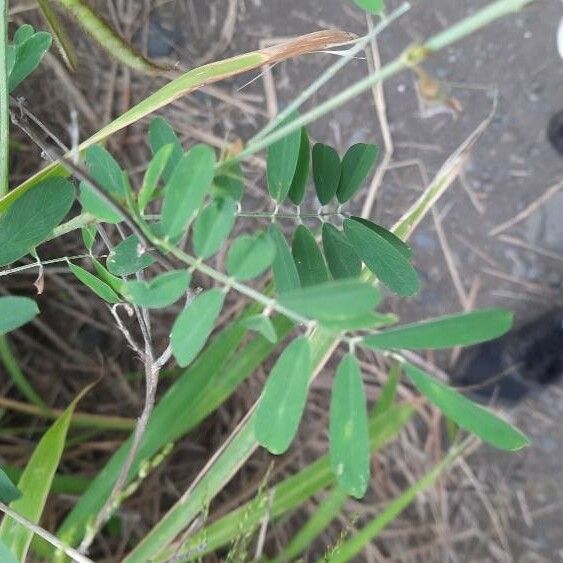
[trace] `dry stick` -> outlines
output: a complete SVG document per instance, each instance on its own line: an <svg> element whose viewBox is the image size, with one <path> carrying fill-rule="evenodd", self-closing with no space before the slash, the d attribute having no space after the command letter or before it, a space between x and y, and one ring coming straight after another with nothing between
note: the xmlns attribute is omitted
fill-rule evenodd
<svg viewBox="0 0 563 563"><path fill-rule="evenodd" d="M384 152L382 160L377 169L373 178L361 211L361 216L365 218L370 218L377 194L392 158L394 151L393 141L388 122L387 116L385 95L383 82L378 82L372 89L378 120L383 138ZM375 36L370 43L370 52L366 49L369 72L373 74L381 69L381 59ZM369 32L371 35L374 29L372 16L367 15L367 20Z"/></svg>
<svg viewBox="0 0 563 563"><path fill-rule="evenodd" d="M560 180L559 182L551 186L546 191L523 210L513 217L505 222L500 224L489 232L489 236L495 236L501 233L525 219L563 188L563 180Z"/></svg>
<svg viewBox="0 0 563 563"><path fill-rule="evenodd" d="M73 548L64 544L58 538L47 531L16 512L2 502L0 502L0 510L26 528L42 538L49 543L75 561L79 563L93 563L93 561L81 554Z"/></svg>
<svg viewBox="0 0 563 563"><path fill-rule="evenodd" d="M502 235L498 237L502 242L518 247L522 248L538 255L552 259L559 262L563 262L563 254L558 253L533 244L527 242L521 239L507 235Z"/></svg>

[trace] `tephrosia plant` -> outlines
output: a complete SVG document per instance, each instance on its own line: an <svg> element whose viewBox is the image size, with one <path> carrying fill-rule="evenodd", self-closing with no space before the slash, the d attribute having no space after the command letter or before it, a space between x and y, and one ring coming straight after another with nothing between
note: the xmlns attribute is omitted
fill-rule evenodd
<svg viewBox="0 0 563 563"><path fill-rule="evenodd" d="M469 400L407 359L402 350L441 349L477 343L503 335L511 326L511 314L502 310L480 310L405 325L386 311L384 296L389 292L405 298L416 296L421 284L406 239L451 183L450 173L480 133L459 149L396 225L380 225L349 212L349 205L378 165L378 146L356 143L341 154L327 144L310 140L306 125L391 75L421 63L426 57L493 20L529 3L525 0L499 0L420 45L408 47L397 59L307 113L298 113L300 106L384 28L408 9L408 4L385 17L381 1L355 0L359 6L382 17L372 34L355 40L340 32L319 32L279 46L207 65L173 80L66 155L44 142L31 108L14 99L7 106L8 94L36 67L50 43L50 36L23 25L5 49L7 71L2 78L2 110L53 162L0 199L0 264L4 275L43 265L41 244L56 237L81 234L85 247L81 257L61 256L58 260L109 308L125 340L144 364L145 402L133 432L85 490L56 531L49 533L38 525L58 465L77 398L43 436L16 487L0 473L0 508L7 514L0 528L2 560L25 560L34 534L46 541L32 544L37 554L52 561L52 548L82 562L102 527L170 451L173 444L219 406L260 364L271 365L262 395L221 450L210 460L199 477L151 530L130 547L125 562L184 560L197 558L231 542L244 552L241 538L252 536L266 513L272 520L296 507L319 490L331 489L325 509L331 514L339 510L348 495L361 499L370 485L370 454L397 435L412 415L413 405L395 401L395 390L401 374L456 426L501 449L518 450L527 444L526 438L502 418ZM182 146L171 125L160 117L152 118L146 132L153 155L138 186L102 143L112 134L202 85L283 59L347 42L341 58L240 150L228 147L220 154L207 145ZM309 385L334 354L337 358L330 409L330 453L252 501L199 531L189 527L259 445L278 456L290 449L306 405ZM357 351L363 348L377 351L393 368L375 409L368 413ZM259 151L266 151L265 190L271 201L260 210L248 209L242 161ZM31 320L40 311L29 297L0 297L0 331L4 334ZM373 526L377 530L404 508L465 446L459 440L433 472L405 492ZM158 350L150 328L157 314L177 303L183 304L171 325L169 341ZM218 328L218 319L231 292L249 301L245 309ZM334 560L348 560L377 532L366 531L365 539L348 539L331 555ZM158 398L159 373L167 363L183 368L167 392ZM24 377L15 381L24 397L48 410ZM306 530L279 557L289 560L302 550ZM211 264L213 257L225 251L222 269ZM29 253L35 260L30 264L16 264ZM205 291L193 280L208 279Z"/></svg>

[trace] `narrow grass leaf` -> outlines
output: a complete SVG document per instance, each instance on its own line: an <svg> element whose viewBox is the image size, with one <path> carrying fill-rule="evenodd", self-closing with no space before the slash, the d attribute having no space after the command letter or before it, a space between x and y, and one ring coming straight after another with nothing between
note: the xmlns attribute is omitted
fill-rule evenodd
<svg viewBox="0 0 563 563"><path fill-rule="evenodd" d="M268 190L272 198L279 203L283 202L287 197L295 175L299 158L301 142L301 130L296 130L273 144L267 149L267 182ZM279 125L286 125L298 115L295 113Z"/></svg>
<svg viewBox="0 0 563 563"><path fill-rule="evenodd" d="M32 320L35 316L39 314L39 310L37 304L31 299L26 297L10 296L2 296L0 299L0 335L3 335L22 326Z"/></svg>
<svg viewBox="0 0 563 563"><path fill-rule="evenodd" d="M496 338L506 333L512 326L513 316L511 312L500 309L488 309L446 316L417 323L397 327L381 333L367 336L363 340L364 344L374 348L403 349L437 349L476 344Z"/></svg>
<svg viewBox="0 0 563 563"><path fill-rule="evenodd" d="M405 297L414 295L420 289L420 282L417 274L407 258L382 236L356 220L346 219L344 223L345 234L366 266L391 290L401 296Z"/></svg>
<svg viewBox="0 0 563 563"><path fill-rule="evenodd" d="M369 144L359 143L350 147L343 158L342 163L342 171L337 191L337 196L338 200L341 204L351 200L356 193L360 188L376 162L379 150L377 145Z"/></svg>
<svg viewBox="0 0 563 563"><path fill-rule="evenodd" d="M398 361L394 361L391 366L387 380L381 389L378 399L373 409L373 415L376 416L382 415L390 409L393 405L395 403L398 385L401 373L401 365Z"/></svg>
<svg viewBox="0 0 563 563"><path fill-rule="evenodd" d="M292 253L299 277L301 285L304 287L316 285L328 281L329 276L326 264L323 256L317 244L314 236L308 228L303 225L299 225L295 231L292 244Z"/></svg>
<svg viewBox="0 0 563 563"><path fill-rule="evenodd" d="M35 448L18 483L18 487L22 496L12 502L9 507L35 524L39 523L58 466L65 446L67 433L74 410L78 402L92 386L88 386L78 395L44 435ZM0 539L20 561L26 561L27 552L34 532L6 516L0 526Z"/></svg>
<svg viewBox="0 0 563 563"><path fill-rule="evenodd" d="M287 292L279 296L278 300L284 306L306 317L321 320L353 319L371 313L380 300L379 292L374 286L355 280L342 280L338 281L332 281Z"/></svg>
<svg viewBox="0 0 563 563"><path fill-rule="evenodd" d="M261 399L254 417L254 429L257 441L272 453L278 455L284 453L289 447L296 433L302 416L306 401L309 382L312 375L312 365L309 341L304 337L298 337L282 352L267 380Z"/></svg>
<svg viewBox="0 0 563 563"><path fill-rule="evenodd" d="M412 257L412 249L403 241L392 232L377 224L369 220L354 216L351 219L358 222L367 227L383 238L408 260Z"/></svg>
<svg viewBox="0 0 563 563"><path fill-rule="evenodd" d="M0 218L0 267L8 264L24 256L34 248L49 237L53 230L64 218L70 209L74 198L74 188L68 181L62 178L51 178L43 182L39 189L26 193L13 204Z"/></svg>
<svg viewBox="0 0 563 563"><path fill-rule="evenodd" d="M419 391L447 417L466 430L476 435L484 441L500 449L512 451L518 450L529 444L528 439L518 430L488 410L478 405L413 365L404 362L403 366L407 376Z"/></svg>
<svg viewBox="0 0 563 563"><path fill-rule="evenodd" d="M70 270L78 280L88 287L100 298L111 304L119 303L121 300L117 294L110 286L100 279L83 268L69 262L68 266Z"/></svg>
<svg viewBox="0 0 563 563"><path fill-rule="evenodd" d="M161 224L166 235L170 238L174 238L182 234L195 214L199 209L210 186L214 177L215 153L209 146L199 144L193 147L183 156L174 170L169 181L166 186L162 212Z"/></svg>
<svg viewBox="0 0 563 563"><path fill-rule="evenodd" d="M361 8L375 15L379 14L383 11L384 7L384 0L353 0L356 5Z"/></svg>
<svg viewBox="0 0 563 563"><path fill-rule="evenodd" d="M31 26L22 26L20 33L15 35L12 64L9 66L8 87L8 91L11 92L38 67L44 55L51 46L52 39L50 34L46 32L37 32L36 34Z"/></svg>
<svg viewBox="0 0 563 563"><path fill-rule="evenodd" d="M300 205L303 200L310 172L311 152L309 137L306 128L301 128L301 140L300 144L299 155L295 172L289 191L289 199L296 205Z"/></svg>
<svg viewBox="0 0 563 563"><path fill-rule="evenodd" d="M21 497L21 493L18 489L12 482L6 474L1 468L0 471L0 501L6 504L8 504L17 499Z"/></svg>
<svg viewBox="0 0 563 563"><path fill-rule="evenodd" d="M329 223L325 222L322 227L322 239L324 252L329 269L334 279L357 278L361 272L362 268L362 262L351 244L343 233L335 227Z"/></svg>
<svg viewBox="0 0 563 563"><path fill-rule="evenodd" d="M202 293L195 298L176 319L173 326L170 339L173 354L177 362L181 367L185 367L195 359L205 344L214 327L223 305L225 295L221 290L212 289Z"/></svg>
<svg viewBox="0 0 563 563"><path fill-rule="evenodd" d="M272 263L275 257L276 249L273 242L268 234L264 232L254 235L242 235L236 238L231 247L227 255L226 266L228 274L239 280L250 280L262 274Z"/></svg>
<svg viewBox="0 0 563 563"><path fill-rule="evenodd" d="M195 252L201 258L205 260L216 254L221 248L227 239L235 223L236 213L236 202L231 198L221 198L214 201L202 210L195 222L193 232L193 237L192 241Z"/></svg>
<svg viewBox="0 0 563 563"><path fill-rule="evenodd" d="M169 181L173 171L181 159L184 153L182 145L174 130L164 118L160 117L156 117L151 122L149 126L149 142L154 158L167 144L172 146L171 153L166 163L163 173L163 177L166 183Z"/></svg>
<svg viewBox="0 0 563 563"><path fill-rule="evenodd" d="M174 150L174 145L170 143L159 148L149 164L144 176L142 185L138 195L138 207L141 214L152 199L160 181L164 176L165 171Z"/></svg>
<svg viewBox="0 0 563 563"><path fill-rule="evenodd" d="M281 231L276 225L272 224L269 228L268 232L275 246L275 255L272 266L275 287L278 294L291 290L296 289L300 287L300 280L296 265L285 237Z"/></svg>
<svg viewBox="0 0 563 563"><path fill-rule="evenodd" d="M149 282L141 281L129 281L124 283L121 292L128 301L141 307L153 308L157 309L166 307L173 304L184 295L189 284L191 276L188 271L182 270L177 271L170 271L159 275Z"/></svg>
<svg viewBox="0 0 563 563"><path fill-rule="evenodd" d="M314 145L312 152L312 165L314 182L317 196L321 204L324 205L330 202L336 194L340 180L342 168L340 158L335 149L330 146L320 143Z"/></svg>
<svg viewBox="0 0 563 563"><path fill-rule="evenodd" d="M136 235L130 235L113 248L108 257L106 263L108 270L113 274L117 276L127 276L139 272L153 264L156 260L144 249Z"/></svg>
<svg viewBox="0 0 563 563"><path fill-rule="evenodd" d="M330 408L330 423L329 427L331 464L341 488L352 496L359 499L364 496L369 483L370 473L370 447L365 397L360 367L355 357L351 354L347 354L342 360L337 370L332 389Z"/></svg>
<svg viewBox="0 0 563 563"><path fill-rule="evenodd" d="M270 318L262 314L251 316L243 320L241 324L246 328L260 334L270 342L275 344L278 340L278 336L275 327Z"/></svg>

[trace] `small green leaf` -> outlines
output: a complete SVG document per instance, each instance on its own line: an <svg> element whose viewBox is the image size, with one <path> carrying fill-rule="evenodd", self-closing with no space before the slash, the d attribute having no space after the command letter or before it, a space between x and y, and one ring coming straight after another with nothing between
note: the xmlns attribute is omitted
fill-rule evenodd
<svg viewBox="0 0 563 563"><path fill-rule="evenodd" d="M28 76L38 67L44 55L50 47L52 41L50 33L40 32L35 33L31 26L22 26L15 36L14 41L13 59L9 68L8 87L8 91L11 92Z"/></svg>
<svg viewBox="0 0 563 563"><path fill-rule="evenodd" d="M356 5L361 8L373 14L379 14L383 11L384 7L384 0L353 0Z"/></svg>
<svg viewBox="0 0 563 563"><path fill-rule="evenodd" d="M170 238L174 238L182 234L195 214L199 209L214 178L215 154L210 147L201 144L193 147L181 158L166 186L163 206L161 223L165 234Z"/></svg>
<svg viewBox="0 0 563 563"><path fill-rule="evenodd" d="M26 192L12 204L9 208L0 218L0 266L3 266L21 258L49 237L53 230L64 218L70 209L74 198L74 187L66 180L59 177L54 177L43 181L34 189Z"/></svg>
<svg viewBox="0 0 563 563"><path fill-rule="evenodd" d="M199 353L205 344L214 327L223 305L225 295L221 290L213 289L204 292L197 296L176 319L172 329L170 340L174 357L181 367L185 367L191 363Z"/></svg>
<svg viewBox="0 0 563 563"><path fill-rule="evenodd" d="M78 279L85 285L91 289L97 296L111 304L119 303L121 300L114 290L107 284L86 270L76 265L69 262L68 266L70 270L75 276Z"/></svg>
<svg viewBox="0 0 563 563"><path fill-rule="evenodd" d="M11 503L10 507L19 514L35 524L39 523L58 466L64 449L68 430L73 413L77 403L90 388L90 385L79 394L43 436L35 448L18 483L18 488L21 492L21 497ZM20 561L27 561L27 554L34 532L6 515L0 526L0 539Z"/></svg>
<svg viewBox="0 0 563 563"><path fill-rule="evenodd" d="M164 308L174 303L184 295L189 284L191 276L187 271L179 270L164 273L156 277L149 282L141 281L131 281L125 282L121 292L127 300L141 307L154 308Z"/></svg>
<svg viewBox="0 0 563 563"><path fill-rule="evenodd" d="M110 153L105 149L99 145L93 145L86 150L85 155L85 159L92 178L109 194L119 201L125 198L127 189L124 180L123 172L120 166Z"/></svg>
<svg viewBox="0 0 563 563"><path fill-rule="evenodd" d="M407 259L412 258L412 249L403 241L390 231L376 224L369 220L354 216L350 218L360 223L367 227L383 238Z"/></svg>
<svg viewBox="0 0 563 563"><path fill-rule="evenodd" d="M36 303L31 298L12 296L2 296L0 299L0 335L5 334L22 326L32 320L35 316L39 314L39 310Z"/></svg>
<svg viewBox="0 0 563 563"><path fill-rule="evenodd" d="M401 365L398 361L394 361L391 366L387 380L381 389L377 402L374 407L371 416L374 417L382 415L391 409L395 403L397 391L401 373Z"/></svg>
<svg viewBox="0 0 563 563"><path fill-rule="evenodd" d="M153 157L146 171L143 179L143 183L138 195L138 203L139 211L142 213L152 198L158 186L160 179L164 176L164 172L173 152L174 148L174 144L169 144L161 147Z"/></svg>
<svg viewBox="0 0 563 563"><path fill-rule="evenodd" d="M117 277L112 274L95 258L91 258L95 270L98 277L113 289L115 292L120 293L123 287L124 283L122 279Z"/></svg>
<svg viewBox="0 0 563 563"><path fill-rule="evenodd" d="M292 253L299 276L300 282L303 287L315 285L328 281L329 277L327 268L322 254L316 242L314 235L303 225L299 225L295 231L292 244Z"/></svg>
<svg viewBox="0 0 563 563"><path fill-rule="evenodd" d="M317 196L322 205L329 203L336 194L339 185L341 173L341 163L340 158L335 149L330 146L320 143L314 145L312 152L312 163L313 175Z"/></svg>
<svg viewBox="0 0 563 563"><path fill-rule="evenodd" d="M85 182L81 182L79 190L79 200L85 212L89 213L101 222L113 224L117 224L123 221L123 215L112 208Z"/></svg>
<svg viewBox="0 0 563 563"><path fill-rule="evenodd" d="M371 313L380 300L379 292L372 285L353 280L332 281L287 292L279 296L279 302L284 306L306 317L321 320L353 319Z"/></svg>
<svg viewBox="0 0 563 563"><path fill-rule="evenodd" d="M374 312L355 317L337 319L323 319L322 321L323 327L337 331L354 331L380 328L386 326L397 323L398 318L392 314L383 314Z"/></svg>
<svg viewBox="0 0 563 563"><path fill-rule="evenodd" d="M91 225L81 229L81 233L84 244L89 253L90 251L91 253L97 232L95 225Z"/></svg>
<svg viewBox="0 0 563 563"><path fill-rule="evenodd" d="M271 145L267 151L267 180L268 190L272 198L279 203L283 202L287 197L295 175L299 158L301 142L301 130L298 129ZM298 114L294 113L280 125L286 125L296 118Z"/></svg>
<svg viewBox="0 0 563 563"><path fill-rule="evenodd" d="M107 268L113 274L117 276L127 276L138 272L146 268L154 263L155 259L144 249L136 235L131 235L115 246L112 250L106 261Z"/></svg>
<svg viewBox="0 0 563 563"><path fill-rule="evenodd" d="M302 416L306 401L308 388L312 373L312 367L310 347L308 340L304 337L298 337L284 350L274 366L267 380L261 399L254 417L254 430L257 441L272 453L278 455L284 453L289 447L296 433Z"/></svg>
<svg viewBox="0 0 563 563"><path fill-rule="evenodd" d="M212 188L213 194L219 197L227 198L231 198L237 201L241 201L244 191L244 178L240 164L241 163L236 162L222 167L214 180Z"/></svg>
<svg viewBox="0 0 563 563"><path fill-rule="evenodd" d="M241 322L242 326L248 329L256 332L260 334L270 342L275 343L279 340L275 328L270 318L261 314L248 317Z"/></svg>
<svg viewBox="0 0 563 563"><path fill-rule="evenodd" d="M353 219L345 219L344 224L344 230L347 237L360 257L369 269L391 290L401 296L412 296L420 289L420 282L417 274L407 258L383 237L372 229Z"/></svg>
<svg viewBox="0 0 563 563"><path fill-rule="evenodd" d="M195 252L201 258L205 260L217 253L226 241L235 223L236 203L233 199L228 198L214 201L204 209L202 211L195 221L192 240Z"/></svg>
<svg viewBox="0 0 563 563"><path fill-rule="evenodd" d="M298 160L294 176L289 191L289 199L296 205L300 205L304 197L310 171L311 151L309 137L306 128L302 128L301 133L301 140Z"/></svg>
<svg viewBox="0 0 563 563"><path fill-rule="evenodd" d="M166 183L169 181L174 170L183 156L183 147L175 132L166 120L161 117L156 117L151 122L149 126L149 141L153 155L156 156L164 146L171 145L172 151L168 159L162 175Z"/></svg>
<svg viewBox="0 0 563 563"><path fill-rule="evenodd" d="M331 465L341 488L349 494L359 499L364 496L369 483L370 473L370 445L366 407L366 403L360 367L354 355L348 354L342 360L338 368L333 385L332 390L330 409L330 453Z"/></svg>
<svg viewBox="0 0 563 563"><path fill-rule="evenodd" d="M451 315L402 326L377 334L366 336L363 340L364 344L373 348L408 349L437 349L476 344L496 338L507 332L512 326L513 317L511 312L500 309L489 309Z"/></svg>
<svg viewBox="0 0 563 563"><path fill-rule="evenodd" d="M275 257L272 266L275 287L278 294L300 287L299 275L288 244L283 234L276 225L271 224L269 228L268 232L275 246Z"/></svg>
<svg viewBox="0 0 563 563"><path fill-rule="evenodd" d="M360 143L350 147L346 153L342 161L342 172L337 192L338 201L342 204L350 200L354 196L365 180L374 165L378 155L379 150L377 145Z"/></svg>
<svg viewBox="0 0 563 563"><path fill-rule="evenodd" d="M426 396L428 400L441 410L444 415L466 430L473 433L486 442L500 449L513 451L518 450L529 444L528 439L519 431L508 423L498 417L490 411L476 404L411 364L405 363L403 367L407 376L421 393Z"/></svg>
<svg viewBox="0 0 563 563"><path fill-rule="evenodd" d="M263 273L272 263L274 259L276 250L273 242L267 233L260 233L253 236L249 235L241 235L234 241L228 253L226 263L227 273L241 281L253 279Z"/></svg>
<svg viewBox="0 0 563 563"><path fill-rule="evenodd" d="M336 279L357 278L361 272L362 268L362 262L355 251L353 247L343 233L332 225L325 222L322 228L322 238L324 253L332 276Z"/></svg>
<svg viewBox="0 0 563 563"><path fill-rule="evenodd" d="M7 504L21 497L21 493L8 477L2 469L0 469L0 501Z"/></svg>

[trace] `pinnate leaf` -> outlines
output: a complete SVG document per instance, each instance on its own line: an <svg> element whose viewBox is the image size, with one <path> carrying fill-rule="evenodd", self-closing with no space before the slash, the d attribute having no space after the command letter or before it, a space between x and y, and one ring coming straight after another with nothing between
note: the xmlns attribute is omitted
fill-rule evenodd
<svg viewBox="0 0 563 563"><path fill-rule="evenodd" d="M300 144L299 155L295 172L289 191L289 199L296 205L300 205L304 197L310 170L311 156L311 151L309 137L306 128L301 129L301 140Z"/></svg>
<svg viewBox="0 0 563 563"><path fill-rule="evenodd" d="M340 158L335 149L330 146L320 143L314 145L312 152L312 162L313 176L318 199L322 205L329 203L336 194L339 185L342 168Z"/></svg>
<svg viewBox="0 0 563 563"><path fill-rule="evenodd" d="M269 227L268 232L275 246L275 257L272 264L274 282L277 292L280 294L290 290L295 289L300 287L300 280L296 265L287 242L283 234L277 226L273 224Z"/></svg>
<svg viewBox="0 0 563 563"><path fill-rule="evenodd" d="M155 260L144 248L136 235L130 235L113 248L106 262L108 270L113 274L117 276L127 276L138 272L153 264Z"/></svg>
<svg viewBox="0 0 563 563"><path fill-rule="evenodd" d="M362 262L351 244L343 233L331 224L324 222L322 229L322 239L324 252L328 266L334 279L357 278L361 272L362 268Z"/></svg>
<svg viewBox="0 0 563 563"><path fill-rule="evenodd" d="M235 239L228 253L226 263L227 272L232 276L239 280L250 280L262 274L272 263L274 259L276 250L273 242L268 234L264 232L254 235L242 235Z"/></svg>
<svg viewBox="0 0 563 563"><path fill-rule="evenodd" d="M177 271L172 271L161 274L149 282L141 281L129 281L124 283L122 290L123 295L131 302L141 307L154 308L163 308L172 304L184 295L189 284L191 275L186 271L181 270Z"/></svg>
<svg viewBox="0 0 563 563"><path fill-rule="evenodd" d="M378 146L371 144L358 143L350 147L346 153L342 161L342 171L337 191L337 198L340 203L344 203L350 200L354 196L365 180L374 165L378 155Z"/></svg>
<svg viewBox="0 0 563 563"><path fill-rule="evenodd" d="M292 244L292 253L299 276L301 284L304 287L315 285L328 281L329 277L327 267L322 254L317 244L314 236L308 228L303 225L299 225L295 231Z"/></svg>
<svg viewBox="0 0 563 563"><path fill-rule="evenodd" d="M236 202L230 198L216 200L206 207L202 211L195 221L193 235L193 245L196 253L201 259L206 259L212 256L218 252L227 239L235 223Z"/></svg>

